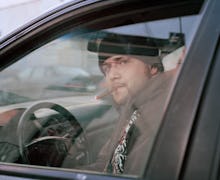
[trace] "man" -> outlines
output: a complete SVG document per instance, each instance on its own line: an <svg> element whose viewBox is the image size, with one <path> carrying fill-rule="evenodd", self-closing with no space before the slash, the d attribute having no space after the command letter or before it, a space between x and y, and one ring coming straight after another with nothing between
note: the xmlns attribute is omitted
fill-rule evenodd
<svg viewBox="0 0 220 180"><path fill-rule="evenodd" d="M154 46L149 47L138 39L135 39L118 35L111 35L104 38L99 44L98 53L99 51L99 66L105 77L105 86L110 94L111 94L116 107L120 115L119 119L111 138L109 139L101 150L95 163L90 166L89 169L97 171L102 171L117 174L126 173L124 174L140 175L144 172L145 164L146 163L155 137L161 121L168 94L169 93L173 77L173 72L162 73L164 69L159 54L158 47Z"/></svg>
<svg viewBox="0 0 220 180"><path fill-rule="evenodd" d="M160 57L158 55L159 51L157 47L152 48L146 48L145 45L137 48L135 43L136 39L130 39L126 37L114 34L104 38L99 45L99 66L101 70L105 76L105 84L108 90L111 94L113 98L115 103L119 105L123 105L131 98L135 96L137 92L145 86L147 80L151 78L164 70Z"/></svg>
<svg viewBox="0 0 220 180"><path fill-rule="evenodd" d="M158 71L157 67L152 67L148 64L145 63L134 57L125 55L117 55L109 58L105 60L101 66L102 70L105 74L105 78L106 86L111 93L115 102L119 105L124 105L130 97L130 98L136 94L139 90L143 88L148 80L158 73Z"/></svg>

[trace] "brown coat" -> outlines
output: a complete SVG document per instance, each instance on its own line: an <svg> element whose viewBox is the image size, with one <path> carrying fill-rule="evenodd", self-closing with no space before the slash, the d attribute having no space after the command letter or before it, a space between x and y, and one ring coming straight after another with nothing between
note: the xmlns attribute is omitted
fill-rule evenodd
<svg viewBox="0 0 220 180"><path fill-rule="evenodd" d="M163 114L165 109L168 96L171 89L174 76L175 70L163 73L153 78L149 81L144 89L133 99L121 110L121 115L117 125L111 139L107 142L100 152L98 157L96 163L92 164L89 169L99 171L105 171L114 150L121 135L123 127L126 125L134 108L135 107L139 109L141 116L135 123L136 127L133 133L132 138L132 145L129 150L127 159L125 162L124 173L134 175L142 175L146 163L150 153L153 142L162 119Z"/></svg>

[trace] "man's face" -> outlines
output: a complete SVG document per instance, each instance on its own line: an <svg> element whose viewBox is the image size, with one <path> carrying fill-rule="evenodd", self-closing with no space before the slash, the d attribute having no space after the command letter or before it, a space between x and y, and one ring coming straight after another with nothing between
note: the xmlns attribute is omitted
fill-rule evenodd
<svg viewBox="0 0 220 180"><path fill-rule="evenodd" d="M117 56L113 56L105 60L101 67L104 73L105 73L106 83L108 90L112 92L111 93L115 102L120 105L125 103L128 98L135 95L141 88L143 88L147 81L151 76L149 65L147 65L143 62L133 57L123 55L119 55Z"/></svg>

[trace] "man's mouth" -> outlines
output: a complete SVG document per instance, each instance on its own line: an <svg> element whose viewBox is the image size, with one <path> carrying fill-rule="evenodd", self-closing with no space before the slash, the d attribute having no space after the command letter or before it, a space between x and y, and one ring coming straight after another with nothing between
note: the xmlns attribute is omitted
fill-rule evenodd
<svg viewBox="0 0 220 180"><path fill-rule="evenodd" d="M95 99L101 99L109 95L115 93L113 92L117 92L118 89L126 86L124 85L126 84L120 83L116 83L118 84L114 84L111 89L112 90L105 89L107 90L105 90L99 94L95 96Z"/></svg>
<svg viewBox="0 0 220 180"><path fill-rule="evenodd" d="M117 84L113 84L111 91L113 92L114 91L120 88L125 87L125 84L123 83L115 83Z"/></svg>

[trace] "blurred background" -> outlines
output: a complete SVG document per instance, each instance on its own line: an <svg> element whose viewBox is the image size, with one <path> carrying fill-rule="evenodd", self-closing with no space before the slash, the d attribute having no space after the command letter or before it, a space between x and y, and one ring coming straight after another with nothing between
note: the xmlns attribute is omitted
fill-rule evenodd
<svg viewBox="0 0 220 180"><path fill-rule="evenodd" d="M71 0L0 0L0 38L1 38L7 34L8 34L18 27L19 27L30 20L49 10L53 8L69 1Z"/></svg>

